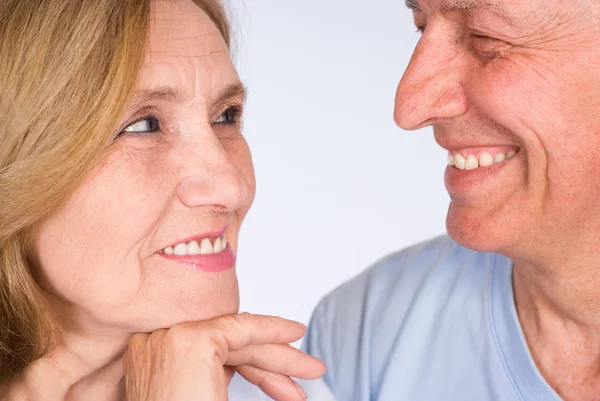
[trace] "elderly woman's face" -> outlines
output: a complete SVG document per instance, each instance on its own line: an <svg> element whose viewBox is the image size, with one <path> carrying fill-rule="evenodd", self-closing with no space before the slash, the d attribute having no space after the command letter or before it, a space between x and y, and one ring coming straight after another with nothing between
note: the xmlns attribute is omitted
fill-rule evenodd
<svg viewBox="0 0 600 401"><path fill-rule="evenodd" d="M197 320L238 311L238 288L234 266L240 225L253 200L255 187L251 157L239 125L244 97L243 90L225 44L217 28L191 0L154 2L149 47L134 98L123 117L121 131L116 137L108 157L70 197L64 206L43 224L35 240L35 253L46 283L54 293L65 300L69 314L85 322L85 327L133 331L153 330L183 321Z"/></svg>
<svg viewBox="0 0 600 401"><path fill-rule="evenodd" d="M415 25L424 30L408 68L398 88L395 119L402 128L411 129L433 124L436 142L452 153L445 180L451 199L447 223L450 234L461 243L482 250L502 250L515 255L544 252L553 242L567 238L581 240L578 234L598 230L600 211L600 29L600 2L593 0L505 0L477 1L420 0L406 3L414 8Z"/></svg>

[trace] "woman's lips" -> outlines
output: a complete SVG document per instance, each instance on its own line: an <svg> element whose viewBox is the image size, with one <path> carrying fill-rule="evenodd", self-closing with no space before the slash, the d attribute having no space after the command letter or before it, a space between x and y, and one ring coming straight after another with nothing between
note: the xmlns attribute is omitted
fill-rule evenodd
<svg viewBox="0 0 600 401"><path fill-rule="evenodd" d="M218 253L212 254L188 255L179 256L172 254L159 253L160 256L168 260L177 262L187 267L195 270L214 273L224 271L233 268L235 265L236 257L234 251L229 244L225 249Z"/></svg>

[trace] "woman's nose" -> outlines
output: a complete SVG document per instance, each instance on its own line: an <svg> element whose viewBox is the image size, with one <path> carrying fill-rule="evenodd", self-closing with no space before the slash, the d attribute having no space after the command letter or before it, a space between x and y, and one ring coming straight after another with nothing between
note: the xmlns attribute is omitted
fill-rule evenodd
<svg viewBox="0 0 600 401"><path fill-rule="evenodd" d="M180 180L177 189L177 196L182 203L191 208L210 207L225 212L232 212L248 204L251 200L253 187L250 181L253 179L250 156L236 152L230 153L223 146L217 136L204 138L180 152L182 166Z"/></svg>
<svg viewBox="0 0 600 401"><path fill-rule="evenodd" d="M419 42L413 54L409 64L397 88L394 116L394 120L399 127L406 130L410 130L433 124L437 121L448 119L464 114L468 109L468 101L465 95L461 84L462 74L462 60L456 44L441 32L430 32L429 27Z"/></svg>

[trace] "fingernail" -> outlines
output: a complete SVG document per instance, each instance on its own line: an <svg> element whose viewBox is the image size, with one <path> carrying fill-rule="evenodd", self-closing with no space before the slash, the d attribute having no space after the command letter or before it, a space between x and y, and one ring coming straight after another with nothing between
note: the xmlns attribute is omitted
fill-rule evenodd
<svg viewBox="0 0 600 401"><path fill-rule="evenodd" d="M306 400L307 398L307 396L305 392L301 386L296 382L294 380L294 383L298 391L302 398L302 399Z"/></svg>

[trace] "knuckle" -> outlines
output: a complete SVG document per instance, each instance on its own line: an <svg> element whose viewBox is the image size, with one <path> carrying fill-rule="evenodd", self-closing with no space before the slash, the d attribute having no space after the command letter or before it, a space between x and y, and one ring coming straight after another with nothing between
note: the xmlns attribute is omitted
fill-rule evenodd
<svg viewBox="0 0 600 401"><path fill-rule="evenodd" d="M188 358L192 356L206 362L211 365L217 363L223 365L227 359L228 351L227 342L221 332L212 325L202 321L200 324L181 324L170 329L164 334L163 347L165 353L171 353Z"/></svg>
<svg viewBox="0 0 600 401"><path fill-rule="evenodd" d="M285 381L282 376L272 372L260 370L256 369L254 378L256 382L256 386L263 389L270 385L282 385Z"/></svg>
<svg viewBox="0 0 600 401"><path fill-rule="evenodd" d="M247 313L243 313L243 314L234 315L230 317L230 324L234 330L242 330L250 324L251 324L251 315Z"/></svg>
<svg viewBox="0 0 600 401"><path fill-rule="evenodd" d="M256 377L256 386L257 386L262 389L269 381L270 378L268 374L264 372L261 374L257 374Z"/></svg>
<svg viewBox="0 0 600 401"><path fill-rule="evenodd" d="M182 325L178 325L171 328L164 333L162 337L162 344L164 349L174 351L181 350L185 352L193 349L193 346L195 342L194 336L194 332L187 327Z"/></svg>
<svg viewBox="0 0 600 401"><path fill-rule="evenodd" d="M145 333L135 333L131 338L129 342L129 348L134 348L141 347L145 346L146 342L148 341L149 335Z"/></svg>
<svg viewBox="0 0 600 401"><path fill-rule="evenodd" d="M248 312L243 312L233 316L243 321L247 322L252 320L256 317L255 316Z"/></svg>
<svg viewBox="0 0 600 401"><path fill-rule="evenodd" d="M243 325L246 321L247 317L243 316L241 314L237 315L230 315L219 317L216 321L220 327L228 328L235 327L239 327Z"/></svg>
<svg viewBox="0 0 600 401"><path fill-rule="evenodd" d="M125 356L125 361L128 363L133 363L138 360L144 354L147 347L149 339L149 335L144 333L137 333L132 336L129 342Z"/></svg>
<svg viewBox="0 0 600 401"><path fill-rule="evenodd" d="M205 356L205 360L212 366L223 366L226 362L228 355L228 349L224 341L219 341L219 339L214 337L209 337L203 341L202 352Z"/></svg>
<svg viewBox="0 0 600 401"><path fill-rule="evenodd" d="M252 315L247 313L245 314L233 315L224 317L220 324L220 329L223 338L229 347L234 347L238 343L247 344L251 342L252 334Z"/></svg>

